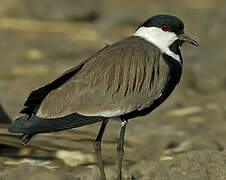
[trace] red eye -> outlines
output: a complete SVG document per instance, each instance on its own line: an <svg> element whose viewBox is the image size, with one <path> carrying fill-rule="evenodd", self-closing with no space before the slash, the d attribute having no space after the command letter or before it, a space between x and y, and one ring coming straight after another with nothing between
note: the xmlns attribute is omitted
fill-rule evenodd
<svg viewBox="0 0 226 180"><path fill-rule="evenodd" d="M164 31L168 31L168 26L166 25L161 25L161 29Z"/></svg>

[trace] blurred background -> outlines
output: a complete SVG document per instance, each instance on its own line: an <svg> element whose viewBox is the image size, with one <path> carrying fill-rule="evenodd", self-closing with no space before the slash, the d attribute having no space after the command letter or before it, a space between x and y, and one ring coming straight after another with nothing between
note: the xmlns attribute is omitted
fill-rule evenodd
<svg viewBox="0 0 226 180"><path fill-rule="evenodd" d="M200 43L200 47L196 47L186 44L182 47L184 66L181 83L163 105L149 115L129 122L126 137L126 153L124 163L124 179L179 180L186 179L203 180L207 178L211 180L226 179L226 154L224 150L226 143L226 70L226 41L225 37L226 19L226 0L191 0L187 1L173 0L169 1L159 0L141 0L137 1L123 0L0 0L0 102L1 106L0 112L0 178L24 180L29 179L60 179L85 179L96 180L100 179L92 151L92 142L95 138L100 124L96 124L78 129L36 136L27 146L23 146L16 135L8 134L7 129L9 121L19 116L19 111L23 108L23 104L31 91L49 82L70 68L83 61L105 45L116 41L133 34L137 26L151 16L158 14L170 14L179 17L185 24L185 32L195 39ZM111 121L105 132L103 148L103 153L108 179L115 179L115 174L114 164L116 155L115 151L120 125L117 121Z"/></svg>

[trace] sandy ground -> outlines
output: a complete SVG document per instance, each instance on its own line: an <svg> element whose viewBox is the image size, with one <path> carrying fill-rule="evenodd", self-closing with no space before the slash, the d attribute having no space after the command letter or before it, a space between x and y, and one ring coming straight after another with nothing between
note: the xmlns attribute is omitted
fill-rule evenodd
<svg viewBox="0 0 226 180"><path fill-rule="evenodd" d="M133 33L139 23L153 15L166 13L178 16L185 22L185 32L193 37L200 43L200 47L196 48L186 44L182 49L184 63L183 76L180 84L166 102L153 112L145 117L135 119L130 121L127 128L124 167L124 179L143 180L226 180L226 156L224 148L226 144L226 125L225 121L226 115L226 74L225 70L226 64L226 42L224 37L226 25L226 2L222 0L198 0L182 1L178 0L168 1L143 0L133 3L129 0L118 1L112 0L99 0L94 1L82 0L53 0L0 0L0 101L3 107L12 119L19 116L20 111L26 98L31 91L55 78L66 70L84 60L106 44L116 41ZM92 151L92 141L96 135L100 124L95 124L90 126L68 131L37 136L25 147L21 144L17 136L7 134L7 125L1 125L0 136L0 179L7 180L44 180L100 180L99 174ZM115 149L120 127L119 121L112 120L107 127L105 134L103 148L103 155L108 179L115 179L115 160L116 156ZM7 117L0 116L1 124Z"/></svg>

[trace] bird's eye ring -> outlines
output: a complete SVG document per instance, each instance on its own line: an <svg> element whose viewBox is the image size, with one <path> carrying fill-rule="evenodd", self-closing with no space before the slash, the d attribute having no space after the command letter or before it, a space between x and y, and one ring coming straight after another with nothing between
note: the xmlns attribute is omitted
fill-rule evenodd
<svg viewBox="0 0 226 180"><path fill-rule="evenodd" d="M168 31L168 26L166 25L161 25L161 29L164 31Z"/></svg>

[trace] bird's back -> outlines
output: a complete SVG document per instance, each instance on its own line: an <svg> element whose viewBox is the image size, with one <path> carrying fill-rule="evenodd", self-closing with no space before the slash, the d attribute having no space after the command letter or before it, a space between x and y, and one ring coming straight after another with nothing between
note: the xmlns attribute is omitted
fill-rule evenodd
<svg viewBox="0 0 226 180"><path fill-rule="evenodd" d="M131 36L105 48L87 60L79 71L67 81L59 87L51 91L42 102L37 112L37 116L42 117L49 117L53 118L57 117L61 117L75 112L82 115L91 116L103 116L108 117L124 115L133 111L139 110L139 111L150 106L156 99L160 98L169 78L170 68L168 63L164 59L159 49L145 40L139 37Z"/></svg>

